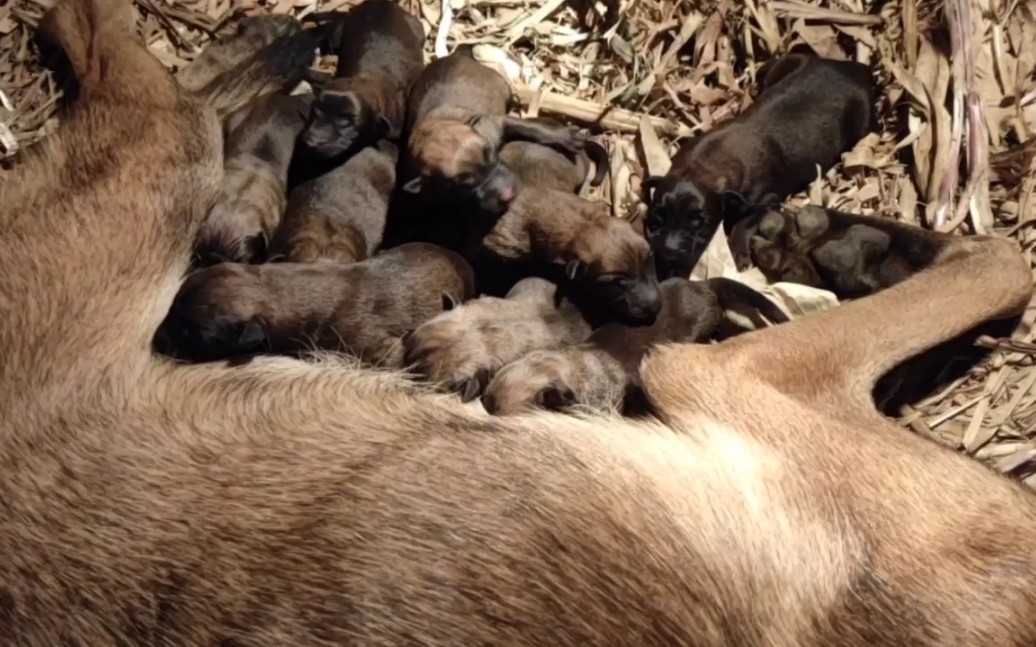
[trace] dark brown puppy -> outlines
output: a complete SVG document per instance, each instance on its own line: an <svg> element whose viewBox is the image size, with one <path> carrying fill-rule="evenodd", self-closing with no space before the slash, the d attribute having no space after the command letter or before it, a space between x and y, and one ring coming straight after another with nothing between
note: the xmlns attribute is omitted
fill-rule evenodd
<svg viewBox="0 0 1036 647"><path fill-rule="evenodd" d="M294 141L304 122L307 101L299 97L276 94L264 98L243 110L241 115L231 115L225 145L224 168L225 173L221 194L200 231L196 247L197 262L202 267L221 262L255 263L264 260L270 240L282 217L286 201L287 174L294 147Z"/></svg>
<svg viewBox="0 0 1036 647"><path fill-rule="evenodd" d="M771 211L758 219L758 223L745 232L749 257L771 281L792 281L830 290L841 299L856 298L870 294L904 280L931 262L938 251L942 240L935 234L889 220L851 214L814 206L808 206L798 210Z"/></svg>
<svg viewBox="0 0 1036 647"><path fill-rule="evenodd" d="M663 300L662 310L651 326L630 327L614 323L602 326L592 333L586 343L571 348L536 351L502 368L486 388L481 402L489 413L500 415L511 415L535 408L562 410L577 407L587 410L628 412L632 403L641 403L639 368L641 361L653 346L665 343L699 343L715 338L732 310L752 309L775 324L787 322L788 316L766 297L747 286L731 279L721 278L693 282L679 277L671 277L660 284Z"/></svg>
<svg viewBox="0 0 1036 647"><path fill-rule="evenodd" d="M423 44L425 36L421 22L390 0L366 0L344 14L336 28L338 59L335 77L318 92L300 141L306 148L306 153L322 160L339 157L384 137L398 138L401 132L405 114L406 92L423 67Z"/></svg>
<svg viewBox="0 0 1036 647"><path fill-rule="evenodd" d="M758 210L774 206L786 197L805 188L817 176L817 167L826 170L838 162L842 153L854 146L872 127L874 91L869 67L855 62L826 59L800 52L789 54L772 64L763 82L761 94L746 111L709 132L685 143L674 157L672 167L663 178L650 178L644 185L655 188L645 226L663 276L689 273L723 220L729 226Z"/></svg>
<svg viewBox="0 0 1036 647"><path fill-rule="evenodd" d="M523 184L571 192L577 192L586 180L592 164L596 171L589 184L594 187L601 185L610 168L610 162L607 151L599 143L587 139L584 151L573 154L532 142L515 141L505 144L500 151L500 158L506 167L512 170Z"/></svg>
<svg viewBox="0 0 1036 647"><path fill-rule="evenodd" d="M632 325L650 324L662 306L654 264L648 243L624 220L612 217L605 203L585 200L569 192L527 186L472 254L478 266L521 265L528 274L546 276L559 283L563 296L578 306L593 327L609 321L617 321Z"/></svg>
<svg viewBox="0 0 1036 647"><path fill-rule="evenodd" d="M532 277L518 282L504 298L484 296L465 303L426 322L404 337L405 364L420 375L459 392L463 401L467 402L477 397L493 375L500 367L536 349L556 348L581 342L590 334L590 327L570 303L556 304L556 286L549 281Z"/></svg>
<svg viewBox="0 0 1036 647"><path fill-rule="evenodd" d="M499 149L504 142L521 139L559 148L574 154L584 148L586 137L576 129L548 119L520 119L506 114L512 102L512 91L506 79L498 72L477 62L472 56L470 47L461 47L451 54L430 63L416 80L408 98L405 134L407 145L402 162L401 183L405 193L416 197L425 205L445 206L462 210L466 218L482 217L491 220L501 216L519 191L519 183L513 172L500 162Z"/></svg>
<svg viewBox="0 0 1036 647"><path fill-rule="evenodd" d="M390 198L395 182L395 167L398 155L397 147L385 139L374 146L366 147L335 168L294 188L289 197L284 219L275 236L270 251L270 259L297 263L323 261L346 263L361 261L371 256L381 243L385 228Z"/></svg>
<svg viewBox="0 0 1036 647"><path fill-rule="evenodd" d="M297 20L291 16L279 14L264 14L244 18L237 22L235 32L218 38L205 47L193 60L178 71L175 76L182 87L191 92L197 92L214 79L257 53L280 37L297 33L301 30L301 26Z"/></svg>
<svg viewBox="0 0 1036 647"><path fill-rule="evenodd" d="M191 361L211 361L259 352L291 354L317 349L341 350L373 364L399 365L399 336L448 308L474 296L473 272L467 262L454 252L423 242L400 246L371 259L354 265L281 263L258 265L222 263L189 275L181 287L155 339L157 351Z"/></svg>

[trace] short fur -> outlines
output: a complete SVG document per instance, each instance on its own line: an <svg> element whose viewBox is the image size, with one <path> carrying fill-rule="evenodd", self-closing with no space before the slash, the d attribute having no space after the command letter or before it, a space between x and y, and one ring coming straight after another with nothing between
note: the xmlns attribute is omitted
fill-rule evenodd
<svg viewBox="0 0 1036 647"><path fill-rule="evenodd" d="M290 194L284 219L274 238L271 248L271 258L295 263L325 261L344 263L358 262L372 256L382 241L389 209L389 203L394 184L398 153L394 144L383 140L378 145L366 147L335 168L294 188Z"/></svg>
<svg viewBox="0 0 1036 647"><path fill-rule="evenodd" d="M264 98L245 108L246 113L228 133L225 148L223 189L218 201L202 227L196 247L196 256L201 267L221 262L256 263L265 260L269 242L281 220L286 204L287 175L294 148L294 141L303 124L306 101L297 97L275 94Z"/></svg>
<svg viewBox="0 0 1036 647"><path fill-rule="evenodd" d="M788 317L768 299L747 286L730 279L720 278L692 282L679 276L661 282L662 308L653 325L634 327L613 323L598 327L583 344L572 348L532 353L507 365L497 373L486 389L482 401L488 412L500 415L512 415L537 407L554 410L579 409L605 412L616 411L631 413L629 405L639 405L641 401L639 367L645 355L656 345L668 343L700 343L716 338L730 310L745 308L758 311L773 323L787 323Z"/></svg>
<svg viewBox="0 0 1036 647"><path fill-rule="evenodd" d="M517 283L505 298L483 296L435 317L404 337L405 363L416 373L460 393L466 402L477 396L500 367L535 349L557 348L583 341L590 333L590 327L571 304L556 304L555 284L539 278L527 278Z"/></svg>
<svg viewBox="0 0 1036 647"><path fill-rule="evenodd" d="M217 194L222 142L214 111L183 99L178 85L137 38L128 0L62 0L42 19L39 30L64 48L85 91L55 133L31 150L0 188L0 348L0 555L0 627L11 645L398 645L403 644L589 647L623 642L640 645L1023 647L1036 642L1036 494L974 461L899 427L875 411L869 394L877 377L904 360L985 321L1017 315L1033 296L1033 274L1015 244L1002 238L943 236L933 263L898 284L849 304L711 346L675 344L653 350L640 371L658 420L638 421L539 414L495 419L449 398L424 393L397 377L333 363L264 358L242 367L178 365L153 355L147 345L173 298L199 227Z"/></svg>
<svg viewBox="0 0 1036 647"><path fill-rule="evenodd" d="M740 115L685 143L675 155L669 172L662 178L652 179L645 184L655 187L645 227L659 263L660 276L688 275L721 223L726 221L728 231L739 219L775 205L788 196L806 188L817 175L818 165L823 172L832 166L874 126L874 88L869 67L859 63L821 58L796 51L771 64L757 100Z"/></svg>
<svg viewBox="0 0 1036 647"><path fill-rule="evenodd" d="M341 158L384 137L396 139L400 136L404 120L406 95L410 85L424 67L423 48L425 36L421 22L390 0L365 0L344 14L336 28L338 60L334 78L321 88L312 107L301 140L308 154L324 160Z"/></svg>
<svg viewBox="0 0 1036 647"><path fill-rule="evenodd" d="M370 363L400 366L399 337L455 304L473 297L474 283L471 267L456 253L425 243L402 245L366 261L351 265L282 263L255 265L223 263L189 275L180 289L156 337L156 347L168 355L194 361L211 361L261 352L293 354L315 350L339 350Z"/></svg>
<svg viewBox="0 0 1036 647"><path fill-rule="evenodd" d="M552 278L561 285L563 295L579 307L593 327L609 321L618 321L634 325L649 325L661 307L654 262L647 241L635 232L628 222L612 217L605 203L586 200L567 192L528 186L471 254L478 266L500 263L519 264L531 273Z"/></svg>
<svg viewBox="0 0 1036 647"><path fill-rule="evenodd" d="M586 181L592 164L595 169L595 174L590 180L590 186L599 186L604 180L610 169L610 162L607 151L598 143L588 140L583 151L573 155L551 147L532 142L515 141L505 144L500 151L500 160L515 173L522 183L533 186L577 193Z"/></svg>

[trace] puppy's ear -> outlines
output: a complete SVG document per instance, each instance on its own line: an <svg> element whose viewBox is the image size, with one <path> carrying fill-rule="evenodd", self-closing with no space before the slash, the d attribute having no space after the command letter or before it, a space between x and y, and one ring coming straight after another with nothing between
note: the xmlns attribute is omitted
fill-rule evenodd
<svg viewBox="0 0 1036 647"><path fill-rule="evenodd" d="M418 176L403 184L401 188L405 192L414 195L419 194L422 188L422 177Z"/></svg>
<svg viewBox="0 0 1036 647"><path fill-rule="evenodd" d="M494 149L498 149L502 143L503 135L503 120L497 117L486 115L476 115L468 119L467 124Z"/></svg>
<svg viewBox="0 0 1036 647"><path fill-rule="evenodd" d="M262 349L266 340L266 334L262 326L258 321L251 319L242 324L237 341L237 345L240 350L248 352Z"/></svg>
<svg viewBox="0 0 1036 647"><path fill-rule="evenodd" d="M444 312L452 310L460 304L458 302L451 293L443 291L442 294L442 307Z"/></svg>
<svg viewBox="0 0 1036 647"><path fill-rule="evenodd" d="M562 382L556 381L552 381L550 385L536 393L534 400L537 405L546 409L556 411L561 410L570 406L576 402L576 397L574 391Z"/></svg>
<svg viewBox="0 0 1036 647"><path fill-rule="evenodd" d="M582 273L584 266L580 260L573 260L567 263L565 271L566 277L570 280L574 280Z"/></svg>

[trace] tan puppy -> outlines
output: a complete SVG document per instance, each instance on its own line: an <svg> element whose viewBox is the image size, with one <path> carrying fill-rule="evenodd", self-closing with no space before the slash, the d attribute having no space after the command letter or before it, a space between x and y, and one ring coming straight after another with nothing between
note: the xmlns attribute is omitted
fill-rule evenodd
<svg viewBox="0 0 1036 647"><path fill-rule="evenodd" d="M911 356L988 320L1018 315L1032 297L1032 273L1014 244L1001 239L945 237L931 265L902 282L837 308L710 346L681 344L659 347L644 361L641 376L657 418L645 421L549 414L493 418L451 398L425 393L396 376L335 363L264 357L245 366L177 365L152 354L147 344L173 299L199 227L217 194L221 159L219 127L211 109L200 112L138 39L128 0L62 0L41 20L41 32L67 52L83 92L55 135L29 152L0 190L0 308L0 465L0 619L4 640L13 645L272 645L365 644L602 646L615 644L729 646L1029 646L1036 641L1036 494L974 461L911 433L877 414L869 395L877 377Z"/></svg>
<svg viewBox="0 0 1036 647"><path fill-rule="evenodd" d="M176 79L183 88L191 92L197 92L216 78L253 56L280 37L295 34L301 31L301 25L294 17L280 14L266 14L245 17L236 23L234 31L212 41L190 62L176 73Z"/></svg>
<svg viewBox="0 0 1036 647"><path fill-rule="evenodd" d="M673 276L660 284L663 306L654 323L649 326L630 327L615 323L605 325L595 330L586 343L574 348L535 352L515 361L501 369L485 389L482 402L488 412L500 415L513 415L536 407L563 411L577 406L584 410L630 412L630 404L640 404L643 399L640 392L639 366L647 352L655 345L674 342L699 343L714 338L732 310L751 309L775 323L788 322L788 316L765 297L747 286L731 279L720 278L693 282Z"/></svg>
<svg viewBox="0 0 1036 647"><path fill-rule="evenodd" d="M588 201L567 192L528 186L470 256L479 260L475 264L491 263L520 264L531 273L551 276L562 284L562 294L578 306L593 327L609 321L617 321L633 325L646 325L651 323L661 307L655 268L648 243L626 221L612 217L605 203Z"/></svg>
<svg viewBox="0 0 1036 647"><path fill-rule="evenodd" d="M394 144L384 140L376 146L366 147L332 170L294 188L289 198L284 220L275 237L271 249L271 258L295 263L325 261L348 263L360 261L370 257L382 242L389 209L389 202L395 180L395 165L399 154Z"/></svg>
<svg viewBox="0 0 1036 647"><path fill-rule="evenodd" d="M591 140L587 140L583 151L573 155L551 147L532 142L515 141L505 144L500 151L500 159L506 167L512 170L523 184L539 187L571 192L578 192L586 180L592 164L596 171L589 185L595 187L600 185L610 170L610 162L607 151L599 144Z"/></svg>
<svg viewBox="0 0 1036 647"><path fill-rule="evenodd" d="M319 349L339 350L371 363L399 366L400 360L397 340L405 332L473 295L473 276L470 266L457 254L430 244L414 243L395 248L364 262L350 265L278 263L258 265L223 263L192 274L187 277L156 337L156 347L165 354L194 361L210 361L263 351L289 354Z"/></svg>
<svg viewBox="0 0 1036 647"><path fill-rule="evenodd" d="M265 260L269 242L285 210L288 167L291 161L295 139L302 127L305 116L306 101L298 97L275 94L261 99L245 109L246 113L228 134L226 142L224 187L219 199L202 228L196 248L199 264L204 267L219 262L255 263Z"/></svg>
<svg viewBox="0 0 1036 647"><path fill-rule="evenodd" d="M459 392L466 403L478 396L497 369L531 351L540 348L557 348L583 341L590 333L590 328L573 306L567 303L556 304L556 285L543 279L527 278L516 284L504 299L486 296L471 301L431 319L403 338L406 364L419 374Z"/></svg>

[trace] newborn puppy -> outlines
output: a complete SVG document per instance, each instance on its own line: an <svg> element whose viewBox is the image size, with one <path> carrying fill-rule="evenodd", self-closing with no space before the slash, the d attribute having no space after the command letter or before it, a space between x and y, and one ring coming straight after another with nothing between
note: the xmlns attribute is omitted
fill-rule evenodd
<svg viewBox="0 0 1036 647"><path fill-rule="evenodd" d="M537 408L563 410L577 406L602 412L617 411L629 413L635 404L643 403L639 378L639 364L653 345L672 342L697 343L714 338L732 310L753 309L775 324L789 321L784 312L760 293L734 280L721 278L700 282L674 277L661 282L664 306L652 326L630 327L619 324L609 324L595 330L586 343L570 348L533 352L502 368L486 387L482 402L487 412L497 415L512 415Z"/></svg>
<svg viewBox="0 0 1036 647"><path fill-rule="evenodd" d="M772 211L760 218L758 225L746 233L750 257L770 281L791 281L829 290L842 299L858 298L886 288L905 279L930 264L943 243L936 234L887 219L861 216L814 206L808 206L798 210Z"/></svg>
<svg viewBox="0 0 1036 647"><path fill-rule="evenodd" d="M280 37L298 33L301 29L299 22L291 16L278 14L265 14L243 18L237 24L235 32L213 41L192 61L179 70L175 76L180 85L190 92L197 92L216 78L257 53Z"/></svg>
<svg viewBox="0 0 1036 647"><path fill-rule="evenodd" d="M554 348L583 341L591 329L570 304L556 305L555 285L540 278L528 278L516 284L505 298L484 296L463 304L428 321L403 338L405 363L417 373L460 393L463 401L467 402L477 397L494 372L500 367L530 351L540 348Z"/></svg>
<svg viewBox="0 0 1036 647"><path fill-rule="evenodd" d="M458 254L423 242L398 247L354 265L285 263L254 265L222 263L187 276L155 338L156 351L191 361L212 361L260 352L296 354L315 349L340 350L373 364L399 366L401 359L398 337L448 308L474 296L473 270Z"/></svg>
<svg viewBox="0 0 1036 647"><path fill-rule="evenodd" d="M321 160L336 158L368 145L383 137L398 138L401 132L405 111L406 92L423 67L423 44L425 36L421 22L390 0L365 0L343 15L337 27L338 60L334 78L320 90L313 104L300 140L307 154Z"/></svg>
<svg viewBox="0 0 1036 647"><path fill-rule="evenodd" d="M874 90L869 67L858 63L826 59L799 52L789 54L770 66L757 99L744 113L683 145L674 158L672 167L663 178L649 178L645 186L655 188L645 226L663 276L688 275L722 221L729 228L742 218L775 205L788 196L806 188L817 175L817 165L823 170L830 168L874 126Z"/></svg>
<svg viewBox="0 0 1036 647"><path fill-rule="evenodd" d="M607 151L599 143L587 139L584 150L575 155L533 142L515 141L505 144L500 151L500 158L506 167L512 170L523 184L539 187L578 193L586 179L592 163L596 170L590 184L594 187L601 185L610 168L610 162Z"/></svg>
<svg viewBox="0 0 1036 647"><path fill-rule="evenodd" d="M470 47L460 47L450 55L431 62L416 80L408 98L405 134L407 145L401 165L402 190L426 206L432 205L463 212L465 218L481 218L491 221L502 215L519 191L519 184L513 172L500 162L499 149L504 142L521 139L559 148L574 155L585 147L585 137L578 130L547 119L521 119L505 115L513 99L508 81L498 72L477 62L472 56Z"/></svg>
<svg viewBox="0 0 1036 647"><path fill-rule="evenodd" d="M627 221L612 217L606 203L588 201L569 192L527 187L471 254L477 266L519 264L527 268L529 274L552 277L561 285L563 295L577 306L593 327L609 321L618 321L632 325L649 325L662 307L654 261L647 241L635 231Z"/></svg>
<svg viewBox="0 0 1036 647"><path fill-rule="evenodd" d="M289 197L284 219L275 236L270 251L270 259L295 263L326 261L352 263L369 258L382 242L389 206L389 200L395 181L395 166L398 154L396 146L384 139L375 146L365 147L339 166L294 188Z"/></svg>
<svg viewBox="0 0 1036 647"><path fill-rule="evenodd" d="M264 261L269 240L281 219L285 207L287 175L295 138L302 126L306 107L305 100L298 97L275 94L260 100L242 111L243 116L232 115L228 121L235 123L226 138L224 162L225 177L219 198L199 232L195 250L197 264L202 267L221 262L256 263Z"/></svg>

